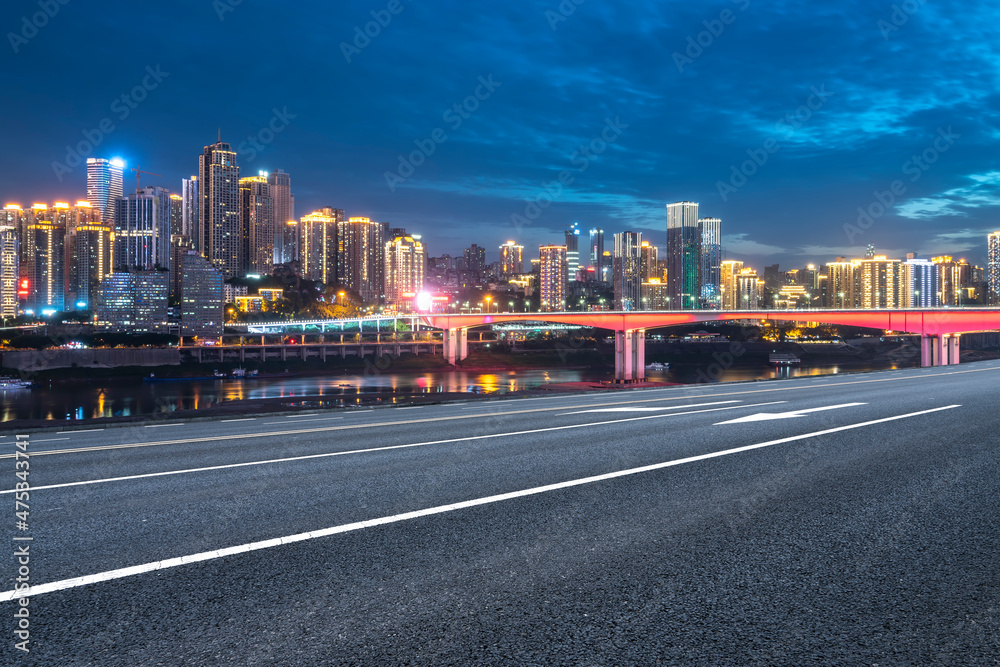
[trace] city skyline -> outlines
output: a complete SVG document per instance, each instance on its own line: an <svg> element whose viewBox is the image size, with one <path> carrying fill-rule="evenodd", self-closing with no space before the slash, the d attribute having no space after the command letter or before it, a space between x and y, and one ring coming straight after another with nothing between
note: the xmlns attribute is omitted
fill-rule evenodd
<svg viewBox="0 0 1000 667"><path fill-rule="evenodd" d="M432 9L408 4L372 37L362 37L376 7L324 7L323 44L307 30L314 8L308 3L284 9L279 17L250 4L179 3L161 17L168 29L146 35L119 29L130 14L125 3L111 3L98 15L71 3L29 39L11 44L5 81L11 96L36 95L40 79L75 103L71 117L54 105L10 109L10 150L22 158L3 172L7 198L53 201L86 166L68 167L74 148L91 136L98 145L81 159L111 154L164 175L145 182L177 191L176 182L194 173L189 154L221 134L240 154L247 173L283 169L294 176L298 213L334 206L426 233L427 246L454 253L472 241L492 248L513 237L528 248L550 242L574 222L612 234L634 229L663 248L659 221L661 203L691 199L726 221L726 256L796 265L824 256L847 256L872 241L890 255L961 253L980 264L987 258L981 237L994 230L1000 183L992 158L998 138L991 92L997 66L986 56L991 39L977 24L979 2L959 13L924 3L898 17L890 6L848 2L835 10L744 0L686 7L642 3L621 8L585 3L563 16L557 3L527 3L516 11L441 3ZM295 53L282 60L265 91L236 81L213 85L229 57L209 66L191 50L163 48L168 37L201 42L209 35L222 51L240 53L245 35L265 20L302 35ZM87 76L88 59L71 59L64 47L80 30L93 37L94 58L129 52L130 64L99 80ZM613 53L571 47L599 34L633 45ZM486 28L498 38L471 52L442 34L481 35ZM314 82L354 92L358 103L329 105ZM554 182L561 186L555 202L532 219L525 211ZM6 7L2 16L14 36L31 4ZM549 63L547 76L522 66L525 61ZM877 212L891 200L888 212L859 220L858 209ZM413 50L422 39L440 44L434 51ZM930 49L943 55L931 63L919 55ZM511 217L521 215L532 223L518 230ZM919 56L921 75L895 76L913 70ZM570 186L559 183L560 170L569 171ZM809 36L818 29L826 36L819 45ZM674 109L668 99L688 100Z"/></svg>

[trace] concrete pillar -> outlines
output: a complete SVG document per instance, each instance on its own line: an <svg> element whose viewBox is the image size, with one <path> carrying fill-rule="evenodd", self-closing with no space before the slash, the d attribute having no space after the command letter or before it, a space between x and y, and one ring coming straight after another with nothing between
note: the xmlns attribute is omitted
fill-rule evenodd
<svg viewBox="0 0 1000 667"><path fill-rule="evenodd" d="M933 337L925 335L920 336L921 366L924 368L933 366L933 358L932 351Z"/></svg>
<svg viewBox="0 0 1000 667"><path fill-rule="evenodd" d="M633 379L642 381L645 377L645 330L636 330L631 332L633 340L632 344L633 364Z"/></svg>
<svg viewBox="0 0 1000 667"><path fill-rule="evenodd" d="M616 382L627 382L634 379L634 366L636 358L634 347L635 338L632 331L615 331L615 378Z"/></svg>
<svg viewBox="0 0 1000 667"><path fill-rule="evenodd" d="M463 328L459 330L459 339L458 344L459 360L465 360L468 356L468 329Z"/></svg>
<svg viewBox="0 0 1000 667"><path fill-rule="evenodd" d="M939 335L934 337L933 336L932 349L932 365L935 366L947 365L947 353L948 349L943 336Z"/></svg>
<svg viewBox="0 0 1000 667"><path fill-rule="evenodd" d="M956 334L947 339L948 343L948 357L950 365L956 365L960 364L960 335Z"/></svg>

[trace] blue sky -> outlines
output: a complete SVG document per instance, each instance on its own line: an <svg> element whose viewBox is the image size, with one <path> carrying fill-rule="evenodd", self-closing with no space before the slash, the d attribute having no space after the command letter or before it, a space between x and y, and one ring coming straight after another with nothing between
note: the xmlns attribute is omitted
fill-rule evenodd
<svg viewBox="0 0 1000 667"><path fill-rule="evenodd" d="M568 225L642 231L661 247L665 241L665 203L697 200L703 215L722 218L728 258L793 267L861 253L868 242L889 255L947 253L985 262L985 234L1000 228L1000 101L997 10L987 2L817 2L744 0L610 3L597 0L525 0L515 3L372 1L347 3L216 0L136 3L47 0L52 14L35 33L23 23L41 10L38 1L8 0L1 11L4 104L0 198L21 203L82 197L86 181L83 167L60 174L70 146L99 135L91 156L118 156L162 175L143 182L179 189L179 179L196 172L197 156L221 128L223 140L247 147L238 158L244 174L281 167L292 175L298 216L326 204L424 234L431 254L454 253L475 241L491 250L511 237L529 247L558 240ZM145 80L141 103L120 101ZM399 161L418 150L412 175ZM106 118L115 129L94 135ZM858 224L859 208L876 214ZM374 37L354 41L367 26Z"/></svg>

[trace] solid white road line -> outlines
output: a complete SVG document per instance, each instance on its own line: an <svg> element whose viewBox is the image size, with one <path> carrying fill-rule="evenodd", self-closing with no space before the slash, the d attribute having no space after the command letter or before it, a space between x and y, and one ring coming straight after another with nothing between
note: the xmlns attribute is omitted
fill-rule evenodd
<svg viewBox="0 0 1000 667"><path fill-rule="evenodd" d="M319 454L307 455L277 459L211 466L198 468L135 475L32 487L31 491L35 491L150 478L218 470L327 458L357 454L362 454L395 450L426 446L497 438L590 427L644 420L721 411L743 408L752 408L776 403L764 403L745 406L734 406L660 415L572 425L503 433L406 444ZM14 489L0 491L0 495L14 493Z"/></svg>
<svg viewBox="0 0 1000 667"><path fill-rule="evenodd" d="M53 439L31 440L32 443L44 442L61 441L70 440L70 438L53 438Z"/></svg>
<svg viewBox="0 0 1000 667"><path fill-rule="evenodd" d="M340 420L345 418L343 417L332 417L330 418L306 419L302 423L311 423L324 421L335 420ZM263 425L282 424L287 424L290 422L264 422Z"/></svg>
<svg viewBox="0 0 1000 667"><path fill-rule="evenodd" d="M188 564L219 559L234 555L366 529L481 506L644 473L681 465L730 455L819 436L961 407L957 404L933 409L865 422L761 443L573 480L429 508L302 533L128 567L0 593L0 603L138 575Z"/></svg>
<svg viewBox="0 0 1000 667"><path fill-rule="evenodd" d="M239 422L252 421L256 419L254 418L244 418L242 419L231 419L221 420L220 423L228 423Z"/></svg>
<svg viewBox="0 0 1000 667"><path fill-rule="evenodd" d="M106 429L101 428L99 429L78 430L62 431L56 432L56 434L75 434L97 432L103 431Z"/></svg>
<svg viewBox="0 0 1000 667"><path fill-rule="evenodd" d="M667 410L682 409L743 402L740 400L728 400L706 403L674 406L652 407L629 407L599 408L567 413L559 413L554 416L561 416L594 413L611 412L624 412L628 413L633 412L657 412Z"/></svg>
<svg viewBox="0 0 1000 667"><path fill-rule="evenodd" d="M143 428L153 428L170 427L181 426L186 425L183 423L173 423L169 424L163 424L147 425Z"/></svg>

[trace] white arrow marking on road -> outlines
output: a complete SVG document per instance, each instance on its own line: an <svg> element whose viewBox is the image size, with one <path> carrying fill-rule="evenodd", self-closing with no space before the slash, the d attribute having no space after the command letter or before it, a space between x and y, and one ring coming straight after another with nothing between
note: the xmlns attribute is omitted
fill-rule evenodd
<svg viewBox="0 0 1000 667"><path fill-rule="evenodd" d="M811 413L844 408L865 405L868 403L850 403L845 404L798 410L784 413L760 413L722 422L716 423L716 425L734 424L783 419L796 418Z"/></svg>

